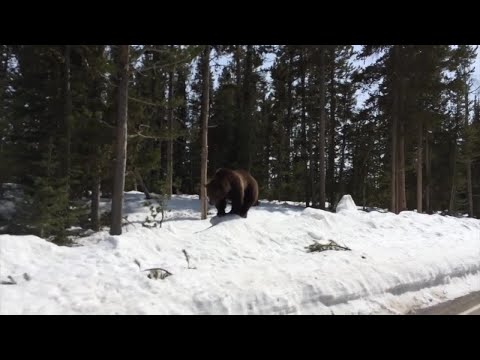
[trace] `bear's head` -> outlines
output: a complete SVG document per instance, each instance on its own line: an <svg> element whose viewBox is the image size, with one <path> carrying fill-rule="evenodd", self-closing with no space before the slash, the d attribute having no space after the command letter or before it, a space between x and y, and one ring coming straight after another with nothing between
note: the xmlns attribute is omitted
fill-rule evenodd
<svg viewBox="0 0 480 360"><path fill-rule="evenodd" d="M207 185L206 183L207 194L208 200L210 205L214 205L225 198L227 195L229 190L228 188L228 184L227 184L223 181L213 178Z"/></svg>

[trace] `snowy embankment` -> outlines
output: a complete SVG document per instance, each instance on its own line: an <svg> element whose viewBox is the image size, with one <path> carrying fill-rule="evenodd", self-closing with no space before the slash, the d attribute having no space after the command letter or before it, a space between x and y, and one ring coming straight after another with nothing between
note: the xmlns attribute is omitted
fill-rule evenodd
<svg viewBox="0 0 480 360"><path fill-rule="evenodd" d="M17 284L0 285L0 314L400 314L466 294L480 289L480 220L404 212L400 214L358 211L352 200L345 197L336 214L289 204L261 202L260 206L251 209L246 220L232 215L218 220L212 208L208 220L199 220L199 202L197 196L175 196L169 203L162 229L141 226L149 212L141 192L126 193L125 209L129 221L122 236L111 236L105 231L78 240L80 247L59 247L37 237L0 235L0 281L7 282L10 276ZM330 240L352 251L307 252L306 248L315 242L327 244ZM148 277L150 268L162 268L173 274L163 279ZM189 255L188 265L184 251Z"/></svg>

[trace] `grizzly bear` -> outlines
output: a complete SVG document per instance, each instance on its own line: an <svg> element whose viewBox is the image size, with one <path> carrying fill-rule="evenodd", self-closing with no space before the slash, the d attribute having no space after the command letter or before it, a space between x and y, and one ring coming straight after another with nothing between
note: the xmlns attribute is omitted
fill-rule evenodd
<svg viewBox="0 0 480 360"><path fill-rule="evenodd" d="M215 205L217 209L217 215L222 216L226 215L225 210L228 200L232 201L232 208L229 214L236 214L244 218L247 218L247 213L251 206L258 204L258 184L254 177L246 170L233 170L224 168L220 168L216 172L213 178L207 185L207 195L210 205Z"/></svg>

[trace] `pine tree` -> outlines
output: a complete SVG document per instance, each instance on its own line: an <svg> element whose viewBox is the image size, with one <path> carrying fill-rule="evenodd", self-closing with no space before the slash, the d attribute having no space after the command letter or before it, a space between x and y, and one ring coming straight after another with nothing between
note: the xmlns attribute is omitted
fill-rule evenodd
<svg viewBox="0 0 480 360"><path fill-rule="evenodd" d="M123 205L123 196L125 184L126 157L127 155L127 128L128 106L128 93L129 71L129 45L119 45L118 52L118 91L117 106L118 106L117 115L116 154L115 165L115 173L112 200L111 222L110 235L121 235L122 231Z"/></svg>
<svg viewBox="0 0 480 360"><path fill-rule="evenodd" d="M111 196L113 182L123 178L124 185L116 186L114 203L118 211L118 187L126 190L139 189L147 194L201 193L206 175L220 167L249 168L259 183L261 198L303 201L306 206L322 207L327 202L334 208L341 196L350 192L358 204L390 208L394 212L410 209L432 213L438 211L479 216L480 143L478 94L472 80L472 70L477 48L467 45L366 45L355 55L352 45L274 45L212 45L210 60L214 65L205 77L205 46L165 45L129 45L131 70L125 104L128 108L125 176L115 174L112 164L117 157L115 143L120 94L117 59L120 47L112 45L0 45L0 181L18 183L25 189L25 196L8 231L37 234L64 244L72 225L88 226L100 231L100 196ZM208 163L199 180L198 173L206 161L202 157L202 110L208 110ZM371 65L356 69L355 60L372 56ZM209 103L201 105L208 82ZM358 93L367 99L357 105Z"/></svg>
<svg viewBox="0 0 480 360"><path fill-rule="evenodd" d="M326 83L325 74L326 63L325 56L326 49L322 46L319 46L318 52L319 62L319 105L320 109L319 120L319 135L318 139L319 157L319 188L318 193L319 209L325 209L325 201L326 203L325 192L326 181L325 174L325 127L326 123L325 102L326 90L325 81Z"/></svg>
<svg viewBox="0 0 480 360"><path fill-rule="evenodd" d="M202 126L201 129L202 144L201 155L201 167L200 190L201 214L201 219L206 219L208 208L206 192L208 159L208 121L209 113L210 73L210 46L206 44L203 56L202 72L203 86L201 121Z"/></svg>

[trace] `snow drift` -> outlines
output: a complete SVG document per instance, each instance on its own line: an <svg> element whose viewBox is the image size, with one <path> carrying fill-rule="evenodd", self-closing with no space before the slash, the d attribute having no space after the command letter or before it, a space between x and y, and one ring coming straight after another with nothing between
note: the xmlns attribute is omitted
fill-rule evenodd
<svg viewBox="0 0 480 360"><path fill-rule="evenodd" d="M142 193L128 192L124 207L129 220L122 236L110 236L106 230L78 240L79 247L59 247L34 236L0 235L0 281L7 281L9 275L16 281L15 285L0 285L0 314L400 314L480 289L480 220L403 212L398 215L390 213L352 211L355 205L350 196L342 199L335 213L289 204L261 201L261 206L250 209L247 220L233 215L218 219L213 208L207 220L199 220L199 202L197 196L173 196L161 228L146 228L141 225L149 213ZM327 243L331 240L342 246L347 246L351 251L306 252L306 247L315 242ZM149 268L162 268L173 274L163 279L148 278Z"/></svg>

